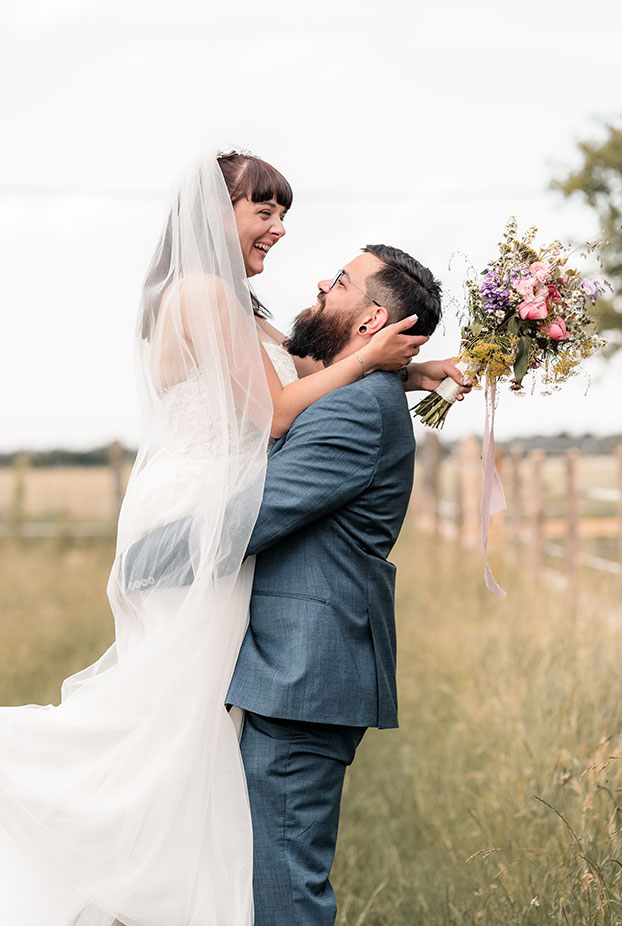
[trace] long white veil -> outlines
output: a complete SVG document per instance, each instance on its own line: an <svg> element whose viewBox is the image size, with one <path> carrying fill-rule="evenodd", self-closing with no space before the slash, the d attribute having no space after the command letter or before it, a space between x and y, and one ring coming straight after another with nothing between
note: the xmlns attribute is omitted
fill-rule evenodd
<svg viewBox="0 0 622 926"><path fill-rule="evenodd" d="M142 438L120 517L116 558L108 587L117 633L115 645L93 666L65 681L60 706L0 708L0 922L16 926L195 926L248 926L252 921L252 832L244 777L235 729L223 703L247 622L253 563L243 557L261 501L271 409L231 203L215 155L194 164L180 182L143 288L137 331L137 367L142 416Z"/></svg>

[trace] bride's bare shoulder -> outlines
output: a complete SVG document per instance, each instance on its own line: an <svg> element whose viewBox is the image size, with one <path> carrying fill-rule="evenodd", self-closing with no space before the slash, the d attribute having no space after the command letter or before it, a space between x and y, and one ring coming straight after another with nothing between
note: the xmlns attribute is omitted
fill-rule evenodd
<svg viewBox="0 0 622 926"><path fill-rule="evenodd" d="M198 299L207 297L221 299L237 298L232 287L216 273L194 273L181 276L169 286L162 300L175 296L185 303L191 304Z"/></svg>
<svg viewBox="0 0 622 926"><path fill-rule="evenodd" d="M236 316L240 306L240 300L233 287L216 273L194 273L181 276L170 284L162 295L160 307L160 314L162 321L167 317L175 318L179 314L186 333L195 324L204 324L206 319L206 306L218 313L223 324Z"/></svg>
<svg viewBox="0 0 622 926"><path fill-rule="evenodd" d="M281 332L264 317L256 317L256 323L267 336L280 345L286 339L286 335Z"/></svg>

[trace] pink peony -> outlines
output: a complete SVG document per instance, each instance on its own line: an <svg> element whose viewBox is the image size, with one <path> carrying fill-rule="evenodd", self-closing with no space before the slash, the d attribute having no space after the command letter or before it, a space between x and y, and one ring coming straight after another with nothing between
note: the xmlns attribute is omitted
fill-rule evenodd
<svg viewBox="0 0 622 926"><path fill-rule="evenodd" d="M533 298L533 292L535 284L535 280L530 277L526 277L519 280L515 285L516 291L526 299Z"/></svg>
<svg viewBox="0 0 622 926"><path fill-rule="evenodd" d="M531 297L527 297L518 307L518 311L522 319L544 319L548 314L547 301L548 291L546 287L539 287Z"/></svg>
<svg viewBox="0 0 622 926"><path fill-rule="evenodd" d="M548 299L554 302L561 302L562 300L559 291L556 286L552 284L548 284L547 288L548 294Z"/></svg>
<svg viewBox="0 0 622 926"><path fill-rule="evenodd" d="M518 310L521 318L524 319L533 319L532 320L545 318L548 314L548 310L545 301L533 301L525 301L519 305Z"/></svg>
<svg viewBox="0 0 622 926"><path fill-rule="evenodd" d="M550 338L558 341L567 339L569 336L564 320L560 317L556 317L551 321L550 328L548 333Z"/></svg>
<svg viewBox="0 0 622 926"><path fill-rule="evenodd" d="M549 265L544 262L535 262L529 267L529 271L532 277L540 284L546 283L550 280L551 272Z"/></svg>

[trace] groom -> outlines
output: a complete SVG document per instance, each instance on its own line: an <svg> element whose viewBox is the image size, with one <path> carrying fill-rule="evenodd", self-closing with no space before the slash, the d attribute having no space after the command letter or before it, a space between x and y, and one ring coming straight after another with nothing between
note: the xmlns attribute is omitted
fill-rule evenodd
<svg viewBox="0 0 622 926"><path fill-rule="evenodd" d="M247 711L241 745L253 817L255 926L327 926L334 923L336 906L329 878L337 836L340 802L345 772L367 727L397 727L394 597L395 568L387 559L404 519L412 485L415 443L402 381L397 373L375 372L322 398L297 417L286 436L276 443L269 458L263 502L247 553L257 555L249 625L228 693L228 702ZM440 317L440 286L428 269L400 250L382 245L369 246L331 281L321 282L317 304L297 317L287 350L331 364L363 347L376 331L415 312L418 316L416 334L431 335ZM419 364L413 388L430 388L431 381L460 374L451 363Z"/></svg>

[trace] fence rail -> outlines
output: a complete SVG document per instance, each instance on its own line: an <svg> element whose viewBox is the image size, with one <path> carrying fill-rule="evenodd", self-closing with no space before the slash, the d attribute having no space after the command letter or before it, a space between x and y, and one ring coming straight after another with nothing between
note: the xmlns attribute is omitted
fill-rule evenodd
<svg viewBox="0 0 622 926"><path fill-rule="evenodd" d="M507 510L493 517L490 529L490 548L516 557L518 549L526 556L535 575L552 564L574 582L580 566L622 576L622 444L611 455L583 454L574 448L561 455L547 455L542 448L524 453L518 445L497 454L497 466L506 492ZM473 437L466 439L446 457L436 434L432 431L427 433L418 453L413 505L419 524L427 531L455 539L465 547L474 547L480 539L481 451L479 442Z"/></svg>
<svg viewBox="0 0 622 926"><path fill-rule="evenodd" d="M65 537L79 539L114 538L116 531L116 524L112 522L51 521L45 522L25 521L17 525L10 522L0 523L0 538L16 537L20 539L52 539Z"/></svg>
<svg viewBox="0 0 622 926"><path fill-rule="evenodd" d="M516 557L519 548L525 555L535 575L554 563L559 573L573 579L581 566L615 575L622 575L622 444L612 454L594 455L571 450L562 455L546 455L542 448L525 453L517 446L498 454L497 464L506 492L508 507L505 513L496 515L491 522L490 549ZM0 487L0 536L24 539L114 537L118 513L130 466L117 442L110 447L108 467L50 469L46 473L30 468L27 458L19 459L10 471L3 471ZM421 528L456 540L465 547L474 547L480 540L481 451L478 440L473 436L459 444L451 455L444 455L436 433L429 430L418 452L413 507Z"/></svg>
<svg viewBox="0 0 622 926"><path fill-rule="evenodd" d="M108 464L96 466L73 465L42 467L32 467L28 455L19 455L11 467L0 470L0 538L14 537L20 539L73 538L80 539L114 537L121 503L129 475L131 463L118 442L114 442L108 449Z"/></svg>

